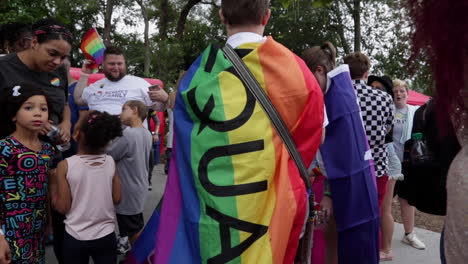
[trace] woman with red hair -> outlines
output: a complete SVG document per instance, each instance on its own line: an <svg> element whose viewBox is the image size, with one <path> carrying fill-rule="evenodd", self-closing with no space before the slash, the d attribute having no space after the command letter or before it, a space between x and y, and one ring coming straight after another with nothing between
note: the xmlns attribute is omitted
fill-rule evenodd
<svg viewBox="0 0 468 264"><path fill-rule="evenodd" d="M413 58L421 53L428 56L432 69L434 79L436 83L436 93L439 99L437 107L439 122L444 124L440 129L447 134L450 124L455 128L458 140L462 148L451 164L447 180L447 210L444 241L445 249L441 253L442 263L468 263L468 252L466 248L468 241L468 119L468 35L466 31L468 27L468 20L466 16L468 12L468 1L464 0L439 1L433 0L420 1L416 0L408 0L411 16L414 22L413 43L414 47Z"/></svg>

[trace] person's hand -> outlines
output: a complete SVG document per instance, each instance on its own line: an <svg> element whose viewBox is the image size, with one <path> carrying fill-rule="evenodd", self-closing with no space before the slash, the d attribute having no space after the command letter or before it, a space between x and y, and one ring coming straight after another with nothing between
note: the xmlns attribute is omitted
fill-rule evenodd
<svg viewBox="0 0 468 264"><path fill-rule="evenodd" d="M159 141L159 137L158 134L154 134L153 136L152 134L153 139L153 143L155 143Z"/></svg>
<svg viewBox="0 0 468 264"><path fill-rule="evenodd" d="M81 72L87 74L91 74L92 72L92 68L91 66L96 63L91 60L90 60L87 59L83 61L83 66L82 64Z"/></svg>
<svg viewBox="0 0 468 264"><path fill-rule="evenodd" d="M44 123L43 127L40 132L41 135L46 135L51 129L51 124L54 122L50 120L48 122Z"/></svg>
<svg viewBox="0 0 468 264"><path fill-rule="evenodd" d="M2 235L0 235L0 264L7 264L11 263L12 257L9 245L4 236Z"/></svg>
<svg viewBox="0 0 468 264"><path fill-rule="evenodd" d="M62 122L57 126L60 130L60 136L62 143L66 143L70 141L71 131L71 123L69 122Z"/></svg>
<svg viewBox="0 0 468 264"><path fill-rule="evenodd" d="M169 96L162 88L158 87L157 89L153 89L148 91L148 94L151 100L152 101L154 102L167 103L169 99Z"/></svg>
<svg viewBox="0 0 468 264"><path fill-rule="evenodd" d="M332 198L328 196L324 195L321 201L320 206L322 210L325 214L327 221L331 216L332 218L333 212L333 207Z"/></svg>

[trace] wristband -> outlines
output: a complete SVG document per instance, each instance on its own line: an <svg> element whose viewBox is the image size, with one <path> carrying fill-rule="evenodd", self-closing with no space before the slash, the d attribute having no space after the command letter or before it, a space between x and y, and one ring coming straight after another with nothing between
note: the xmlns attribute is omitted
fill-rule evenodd
<svg viewBox="0 0 468 264"><path fill-rule="evenodd" d="M324 192L324 196L328 196L328 197L332 198L332 196L331 192Z"/></svg>
<svg viewBox="0 0 468 264"><path fill-rule="evenodd" d="M89 77L90 74L82 72L81 71L80 76Z"/></svg>
<svg viewBox="0 0 468 264"><path fill-rule="evenodd" d="M4 235L3 236L5 235L3 230L4 229L0 228L0 235Z"/></svg>

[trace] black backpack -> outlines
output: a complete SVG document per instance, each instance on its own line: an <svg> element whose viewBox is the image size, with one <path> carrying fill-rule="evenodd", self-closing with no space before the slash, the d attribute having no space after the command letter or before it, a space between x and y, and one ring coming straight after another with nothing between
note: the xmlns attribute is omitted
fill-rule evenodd
<svg viewBox="0 0 468 264"><path fill-rule="evenodd" d="M447 198L446 187L446 179L449 168L452 161L460 149L454 130L450 128L446 136L440 136L439 130L434 109L435 101L432 99L417 110L415 114L413 123L412 134L418 133L422 133L423 137L423 142L431 159L426 159L425 162L418 161L414 154L415 145L421 143L411 139L406 142L404 148L404 154L402 166L402 171L405 177L405 186L409 189L406 193L408 203L414 206L419 210L426 213L438 215L445 215Z"/></svg>

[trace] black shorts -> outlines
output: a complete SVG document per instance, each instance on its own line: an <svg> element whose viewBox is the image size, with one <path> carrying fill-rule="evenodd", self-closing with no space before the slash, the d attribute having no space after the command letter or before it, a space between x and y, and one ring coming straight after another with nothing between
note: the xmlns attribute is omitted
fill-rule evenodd
<svg viewBox="0 0 468 264"><path fill-rule="evenodd" d="M126 236L130 237L138 233L142 230L144 226L144 221L142 212L138 214L134 215L128 215L116 214L119 228L120 237L124 237Z"/></svg>

